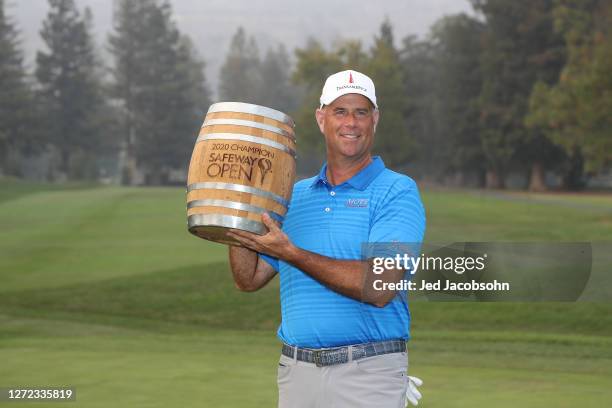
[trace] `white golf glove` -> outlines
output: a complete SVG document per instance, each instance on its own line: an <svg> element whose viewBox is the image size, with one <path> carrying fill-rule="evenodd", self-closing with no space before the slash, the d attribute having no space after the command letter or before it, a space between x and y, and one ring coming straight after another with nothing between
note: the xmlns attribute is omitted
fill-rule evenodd
<svg viewBox="0 0 612 408"><path fill-rule="evenodd" d="M408 376L408 386L406 392L406 408L410 405L417 406L420 399L421 399L422 395L417 388L423 384L423 382L420 378L412 376Z"/></svg>

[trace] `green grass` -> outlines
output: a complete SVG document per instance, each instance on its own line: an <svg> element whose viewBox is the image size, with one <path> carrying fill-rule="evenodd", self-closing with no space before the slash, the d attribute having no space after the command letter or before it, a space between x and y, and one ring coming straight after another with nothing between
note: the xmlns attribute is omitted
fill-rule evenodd
<svg viewBox="0 0 612 408"><path fill-rule="evenodd" d="M263 407L270 406L275 397L273 387L278 348L268 332L202 330L196 333L163 334L111 326L50 320L0 317L0 324L14 335L0 341L0 357L2 361L2 383L8 385L69 386L76 387L77 403L53 404L53 406L120 407L238 407L246 406ZM22 407L29 404L6 404ZM35 407L41 404L30 404Z"/></svg>
<svg viewBox="0 0 612 408"><path fill-rule="evenodd" d="M187 324L196 328L263 330L273 331L279 321L278 279L274 280L265 288L255 293L245 293L234 290L227 263L212 263L140 275L115 278L96 282L82 283L56 288L30 289L4 293L0 302L4 309L20 315L34 317L42 310L46 316L85 322L112 323L119 326L161 329L160 323L171 325L169 331L175 330L173 323ZM484 330L499 328L514 330L543 331L549 333L612 336L612 303L577 303L450 303L414 301L411 310L414 317L413 329L418 333L420 329L437 330Z"/></svg>
<svg viewBox="0 0 612 408"><path fill-rule="evenodd" d="M246 329L274 330L280 319L277 280L261 291L251 294L235 290L227 263L211 263L140 275L116 278L90 283L82 283L59 288L26 290L5 293L0 304L16 313L28 315L44 309L45 314L86 322L98 321L102 323L113 321L117 324L132 327L139 322L144 327L149 327L151 321L155 327L160 323L185 323L196 327Z"/></svg>
<svg viewBox="0 0 612 408"><path fill-rule="evenodd" d="M59 185L47 183L35 182L27 182L16 178L0 176L0 186L2 187L0 190L0 203L18 198L19 197L41 192L46 191L56 191L79 190L96 188L97 186L93 184L78 182L67 183Z"/></svg>
<svg viewBox="0 0 612 408"><path fill-rule="evenodd" d="M91 190L63 191L46 191L25 195L0 204L0 269L3 273L3 282L0 291L42 287L55 287L77 282L92 281L210 262L225 259L227 250L224 246L197 239L186 232L186 221L183 198L184 193L177 189L99 188Z"/></svg>
<svg viewBox="0 0 612 408"><path fill-rule="evenodd" d="M606 202L609 206L594 209L588 204L584 208L559 204L560 198L556 198L557 202L547 203L543 201L547 195L530 195L534 200L524 199L516 200L507 194L495 194L471 191L431 191L422 195L428 218L426 240L430 242L487 241L612 241L612 197L600 198L601 202ZM578 200L572 195L572 205Z"/></svg>
<svg viewBox="0 0 612 408"><path fill-rule="evenodd" d="M14 182L0 184L0 386L76 386L78 402L53 406L82 407L270 407L276 404L275 374L279 348L274 332L279 321L278 280L260 292L247 295L234 289L226 261L227 248L189 236L185 228L184 190L163 188L72 187L68 189L44 185L26 185ZM416 301L411 304L413 335L410 347L410 372L425 379L423 407L603 407L612 399L612 302L552 303L443 303ZM602 241L595 248L598 278L588 289L595 299L610 299L610 245L603 241L612 241L612 213L605 208L611 197L547 196L512 197L468 191L433 191L422 194L428 213L427 241ZM41 404L1 404L8 407Z"/></svg>
<svg viewBox="0 0 612 408"><path fill-rule="evenodd" d="M278 356L278 344L267 331L200 330L178 329L173 334L147 330L61 320L20 318L0 316L0 324L14 335L0 340L0 355L8 384L70 385L76 387L78 399L76 406L99 407L107 406L184 407L269 407L275 404L275 373ZM534 334L525 336L519 332L472 332L420 330L413 340L409 356L411 371L425 379L423 407L463 407L467 405L482 407L549 407L602 407L612 396L609 385L612 374L610 338L584 336L549 336ZM76 404L58 404L67 408Z"/></svg>
<svg viewBox="0 0 612 408"><path fill-rule="evenodd" d="M562 206L578 208L590 208L608 212L612 212L612 195L609 193L585 192L555 192L541 193L519 192L510 192L502 194L514 198L524 198L529 200L538 201L547 204L554 204Z"/></svg>

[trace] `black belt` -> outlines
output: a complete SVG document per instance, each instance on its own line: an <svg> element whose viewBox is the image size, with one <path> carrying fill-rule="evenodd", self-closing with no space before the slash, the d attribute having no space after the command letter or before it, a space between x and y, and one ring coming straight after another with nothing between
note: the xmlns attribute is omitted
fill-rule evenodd
<svg viewBox="0 0 612 408"><path fill-rule="evenodd" d="M283 344L282 350L282 354L288 357L297 359L299 361L317 364L318 367L327 366L345 363L349 361L349 351L352 356L352 360L356 360L368 357L393 353L406 352L406 340L390 340L386 341L360 344L348 346L332 348L316 349L300 348L285 344Z"/></svg>

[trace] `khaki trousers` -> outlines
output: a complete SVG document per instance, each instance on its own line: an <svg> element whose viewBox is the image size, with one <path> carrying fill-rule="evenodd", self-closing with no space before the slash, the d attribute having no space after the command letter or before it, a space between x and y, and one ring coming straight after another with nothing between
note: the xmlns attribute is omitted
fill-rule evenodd
<svg viewBox="0 0 612 408"><path fill-rule="evenodd" d="M314 364L299 361L281 354L278 369L279 408L405 408L405 395L408 384L407 372L408 364L408 357L406 352L369 357L341 364L322 367L318 367Z"/></svg>

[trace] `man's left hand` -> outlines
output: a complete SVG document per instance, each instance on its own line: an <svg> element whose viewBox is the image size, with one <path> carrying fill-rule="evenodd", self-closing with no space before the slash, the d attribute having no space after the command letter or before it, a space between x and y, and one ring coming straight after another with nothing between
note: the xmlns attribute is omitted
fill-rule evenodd
<svg viewBox="0 0 612 408"><path fill-rule="evenodd" d="M419 401L422 396L417 387L422 386L423 382L420 378L412 376L408 376L408 385L406 393L406 408L411 404L417 406Z"/></svg>
<svg viewBox="0 0 612 408"><path fill-rule="evenodd" d="M284 259L293 247L293 245L286 234L281 230L279 225L266 212L262 216L262 221L269 231L266 235L259 235L240 230L232 229L227 232L227 236L235 239L249 249L280 259Z"/></svg>

